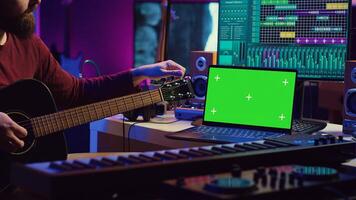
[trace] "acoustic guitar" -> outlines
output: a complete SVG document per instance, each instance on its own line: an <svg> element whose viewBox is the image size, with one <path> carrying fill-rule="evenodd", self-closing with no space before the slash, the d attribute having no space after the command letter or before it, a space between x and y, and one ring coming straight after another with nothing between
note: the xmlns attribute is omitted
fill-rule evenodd
<svg viewBox="0 0 356 200"><path fill-rule="evenodd" d="M9 176L12 163L17 162L25 163L58 160L66 160L67 154L65 139L62 131L66 129L94 121L120 113L154 104L163 101L175 101L194 97L193 90L189 79L182 79L174 82L168 83L159 88L152 90L107 100L57 112L56 104L48 87L41 82L36 80L29 79L19 81L1 90L0 91L0 111L7 114L21 126L27 129L28 133L27 137L24 139L25 145L22 149L12 153L0 152L0 192L5 190L9 185Z"/></svg>

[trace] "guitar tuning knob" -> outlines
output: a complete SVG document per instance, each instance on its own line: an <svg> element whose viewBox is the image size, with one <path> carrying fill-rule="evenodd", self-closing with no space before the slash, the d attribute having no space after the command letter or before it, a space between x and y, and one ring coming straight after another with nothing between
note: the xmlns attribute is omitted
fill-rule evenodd
<svg viewBox="0 0 356 200"><path fill-rule="evenodd" d="M181 93L178 93L179 98L180 97L181 97L185 96Z"/></svg>

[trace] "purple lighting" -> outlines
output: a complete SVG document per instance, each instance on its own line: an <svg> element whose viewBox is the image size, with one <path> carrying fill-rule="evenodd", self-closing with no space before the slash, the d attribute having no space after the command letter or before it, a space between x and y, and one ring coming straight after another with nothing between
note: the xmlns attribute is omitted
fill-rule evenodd
<svg viewBox="0 0 356 200"><path fill-rule="evenodd" d="M332 44L346 44L346 38L329 38L313 37L298 37L300 38L296 38L295 42L297 43L295 44L301 44L301 45L305 44L312 45L318 45L323 44L327 45Z"/></svg>

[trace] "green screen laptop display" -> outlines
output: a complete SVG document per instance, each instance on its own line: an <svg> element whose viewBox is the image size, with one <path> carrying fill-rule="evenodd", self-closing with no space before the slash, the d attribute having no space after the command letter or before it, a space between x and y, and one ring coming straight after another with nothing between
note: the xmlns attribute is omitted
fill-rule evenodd
<svg viewBox="0 0 356 200"><path fill-rule="evenodd" d="M209 72L206 101L204 116L204 122L226 123L231 124L252 126L276 128L279 129L291 129L296 75L296 71L280 71L261 69L242 68L210 67Z"/></svg>

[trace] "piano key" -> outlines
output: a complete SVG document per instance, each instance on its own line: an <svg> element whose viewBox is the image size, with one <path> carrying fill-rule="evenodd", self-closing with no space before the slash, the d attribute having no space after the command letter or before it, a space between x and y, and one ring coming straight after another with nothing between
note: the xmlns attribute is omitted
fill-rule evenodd
<svg viewBox="0 0 356 200"><path fill-rule="evenodd" d="M167 151L168 152L164 152L169 155L175 156L179 159L183 159L190 158L188 156L183 154L179 154Z"/></svg>
<svg viewBox="0 0 356 200"><path fill-rule="evenodd" d="M190 157L202 157L202 154L200 154L193 152L184 150L180 150L179 153L180 154L186 155Z"/></svg>
<svg viewBox="0 0 356 200"><path fill-rule="evenodd" d="M212 150L219 151L223 153L234 153L237 151L224 148L218 147L214 146L216 147L212 147Z"/></svg>
<svg viewBox="0 0 356 200"><path fill-rule="evenodd" d="M222 153L221 152L209 149L199 148L200 151L208 152L213 154L216 155L221 155Z"/></svg>
<svg viewBox="0 0 356 200"><path fill-rule="evenodd" d="M159 153L155 153L154 156L159 157L165 160L177 160L178 158L174 156L166 154Z"/></svg>
<svg viewBox="0 0 356 200"><path fill-rule="evenodd" d="M49 167L53 169L59 170L62 171L69 171L73 169L74 168L64 165L53 162L51 163L50 163Z"/></svg>
<svg viewBox="0 0 356 200"><path fill-rule="evenodd" d="M161 161L162 159L158 157L150 156L144 154L140 154L139 157L146 158L146 159L150 159L152 162Z"/></svg>
<svg viewBox="0 0 356 200"><path fill-rule="evenodd" d="M127 164L139 164L143 162L137 159L132 158L121 156L120 156L116 159L119 161L123 162Z"/></svg>
<svg viewBox="0 0 356 200"><path fill-rule="evenodd" d="M114 160L107 158L103 157L105 158L100 159L104 162L111 163L113 165L124 165L125 163L115 160Z"/></svg>

